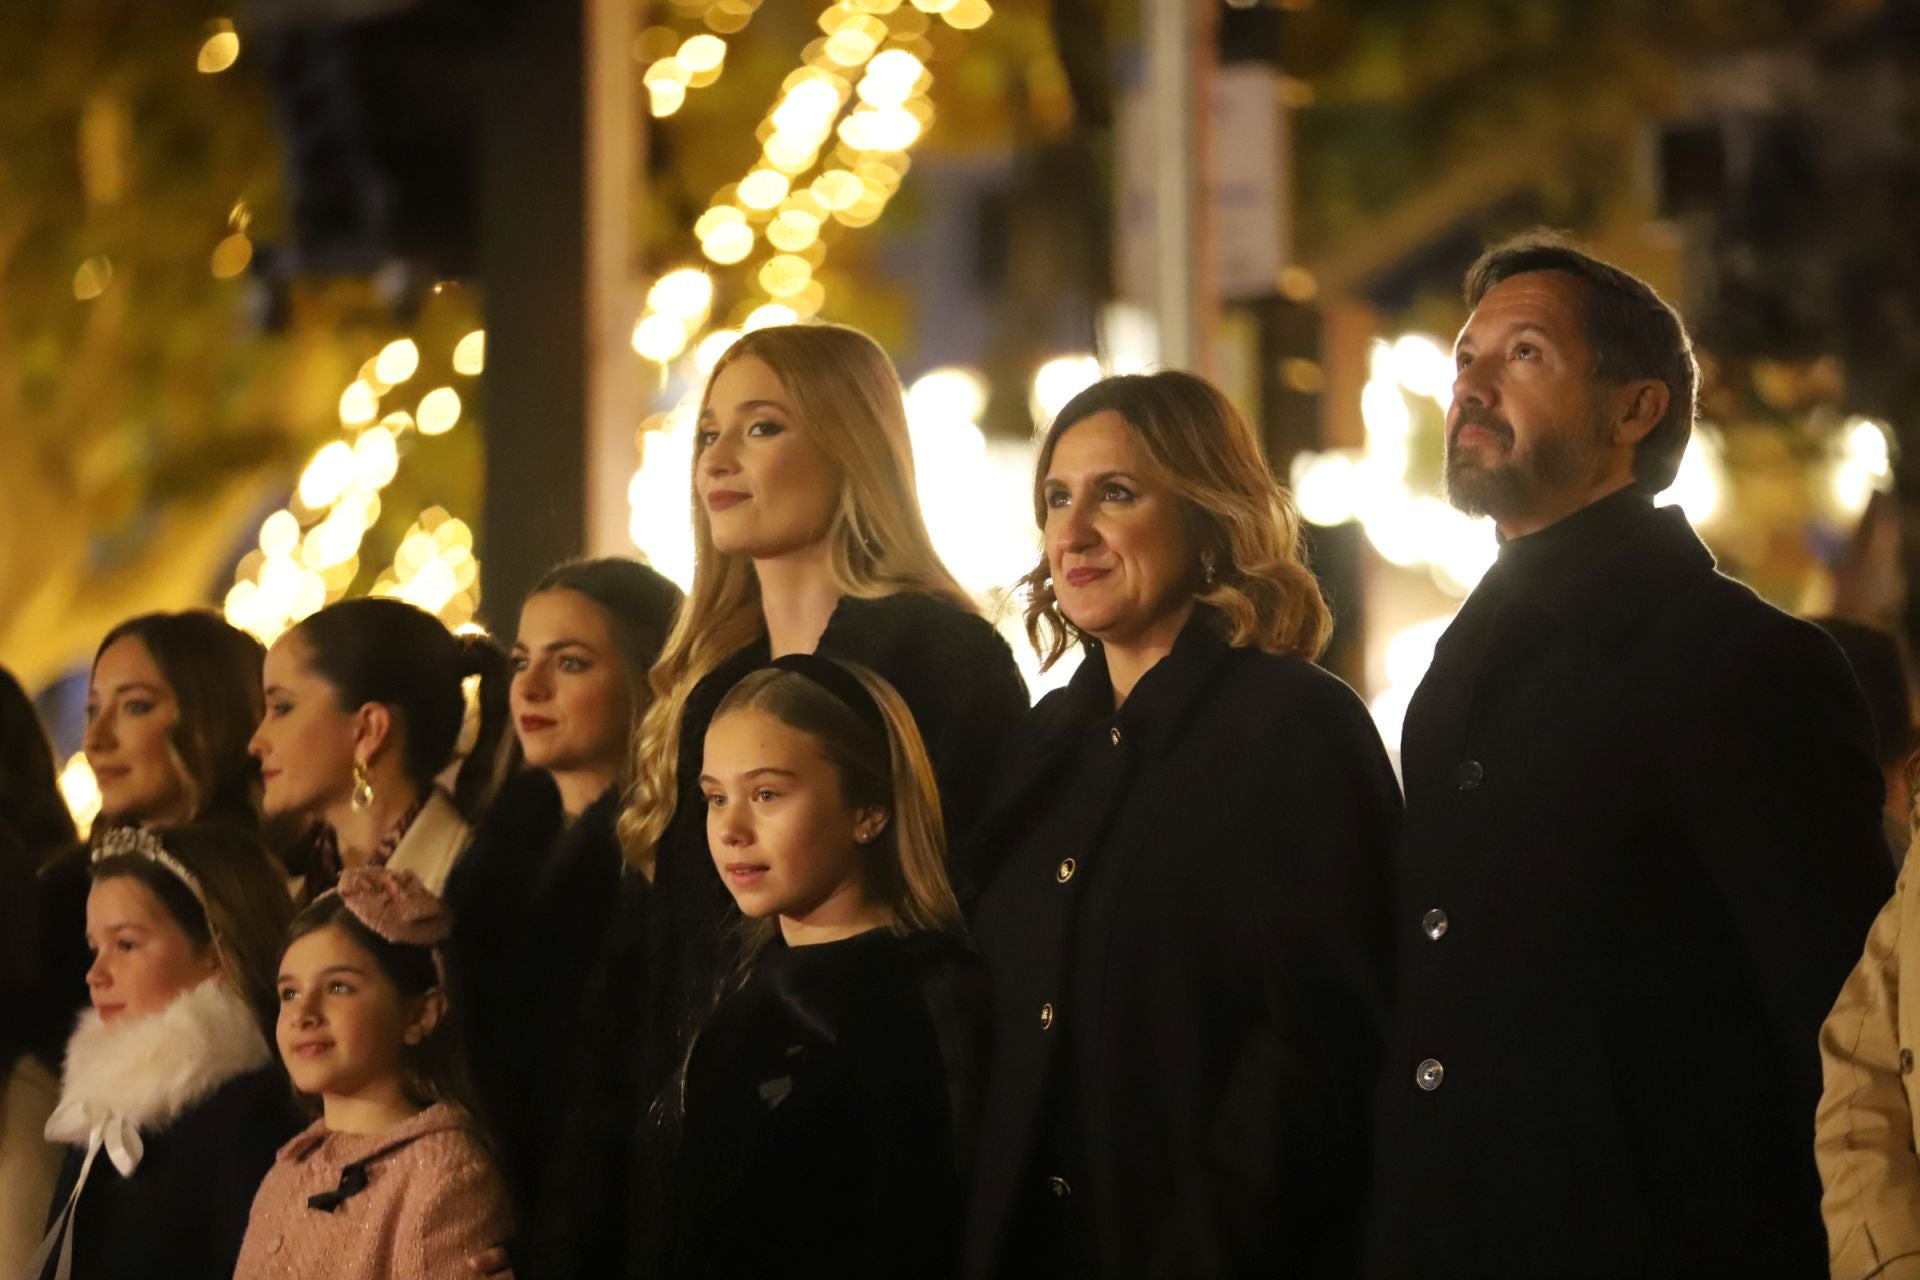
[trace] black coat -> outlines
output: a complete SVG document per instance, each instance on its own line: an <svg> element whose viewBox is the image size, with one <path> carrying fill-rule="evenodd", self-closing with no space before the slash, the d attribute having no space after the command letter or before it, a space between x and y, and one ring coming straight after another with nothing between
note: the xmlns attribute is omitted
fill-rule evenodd
<svg viewBox="0 0 1920 1280"><path fill-rule="evenodd" d="M493 1136L520 1223L537 1221L539 1196L576 1064L586 1049L586 993L618 896L623 862L614 827L621 803L618 788L610 788L569 824L557 788L547 772L532 769L507 781L448 880L446 895L457 925L447 951L449 975L483 1119Z"/></svg>
<svg viewBox="0 0 1920 1280"><path fill-rule="evenodd" d="M791 948L776 940L756 962L749 979L718 1006L695 1038L686 1077L683 1127L674 1168L660 1274L677 1278L799 1276L884 1278L957 1276L964 1187L960 1161L975 1114L987 1006L985 966L963 942L934 932L901 936L879 929L841 941Z"/></svg>
<svg viewBox="0 0 1920 1280"><path fill-rule="evenodd" d="M1115 712L1104 657L1096 647L1067 687L1040 702L1024 726L1011 767L970 849L980 891L971 922L994 981L993 1050L967 1237L969 1276L1136 1276L1343 1275L1351 1270L1364 1179L1366 1098L1383 1031L1389 966L1387 858L1398 827L1401 797L1367 710L1345 684L1305 660L1227 646L1203 612Z"/></svg>
<svg viewBox="0 0 1920 1280"><path fill-rule="evenodd" d="M741 677L769 661L765 638L728 658L689 693L681 718L677 808L658 849L654 880L627 875L593 986L592 1043L569 1105L555 1179L539 1229L534 1271L538 1278L643 1274L663 1196L658 1097L683 1057L688 1035L711 1006L729 957L725 946L736 911L710 860L698 779L706 731L721 699ZM1001 750L1027 708L1025 689L1007 644L984 619L929 596L906 594L876 599L842 599L815 649L821 655L864 665L892 683L912 712L938 779L949 840L956 843L979 814Z"/></svg>
<svg viewBox="0 0 1920 1280"><path fill-rule="evenodd" d="M1826 1267L1811 1123L1821 1086L1816 1034L1890 889L1868 715L1839 653L1825 636L1721 575L1681 514L1628 489L1534 535L1510 542L1443 637L1406 718L1403 753L1409 812L1395 867L1399 1006L1379 1094L1377 1185L1369 1234L1369 1271L1378 1276L1824 1276Z"/></svg>
<svg viewBox="0 0 1920 1280"><path fill-rule="evenodd" d="M254 1197L279 1148L303 1127L284 1076L277 1064L233 1078L159 1132L143 1133L144 1153L131 1177L122 1177L103 1151L96 1157L73 1218L73 1280L231 1280ZM66 1206L86 1152L77 1146L68 1150L51 1207L50 1222ZM42 1274L51 1278L59 1255L57 1249Z"/></svg>

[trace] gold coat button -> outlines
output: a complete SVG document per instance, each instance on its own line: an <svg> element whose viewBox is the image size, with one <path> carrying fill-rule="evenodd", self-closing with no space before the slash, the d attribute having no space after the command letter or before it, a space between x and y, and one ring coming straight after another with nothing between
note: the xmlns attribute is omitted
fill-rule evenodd
<svg viewBox="0 0 1920 1280"><path fill-rule="evenodd" d="M1042 1005L1039 1017L1040 1025L1043 1030L1049 1029L1053 1024L1055 1016L1053 1005L1049 1002Z"/></svg>
<svg viewBox="0 0 1920 1280"><path fill-rule="evenodd" d="M1417 1066L1415 1076L1416 1085L1423 1091L1432 1092L1440 1087L1444 1079L1445 1069L1442 1063L1433 1059L1425 1059Z"/></svg>
<svg viewBox="0 0 1920 1280"><path fill-rule="evenodd" d="M1122 738L1120 729L1116 726L1110 728L1110 740L1112 745L1117 747L1121 744Z"/></svg>
<svg viewBox="0 0 1920 1280"><path fill-rule="evenodd" d="M1064 884L1071 880L1077 871L1077 864L1074 858L1068 856L1059 863L1056 874L1058 882Z"/></svg>
<svg viewBox="0 0 1920 1280"><path fill-rule="evenodd" d="M1070 1184L1065 1178L1056 1175L1047 1178L1047 1187L1051 1194L1058 1198L1064 1198L1070 1196L1072 1192Z"/></svg>

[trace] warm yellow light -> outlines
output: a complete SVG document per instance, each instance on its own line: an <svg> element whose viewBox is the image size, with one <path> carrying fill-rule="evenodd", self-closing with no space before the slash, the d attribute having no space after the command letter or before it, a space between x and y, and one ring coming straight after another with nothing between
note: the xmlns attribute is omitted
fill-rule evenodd
<svg viewBox="0 0 1920 1280"><path fill-rule="evenodd" d="M992 9L987 0L958 0L940 14L948 24L957 30L972 30L984 25L992 16Z"/></svg>
<svg viewBox="0 0 1920 1280"><path fill-rule="evenodd" d="M68 761L60 773L58 783L62 797L82 838L86 838L101 809L102 797L95 777L82 752L76 752Z"/></svg>
<svg viewBox="0 0 1920 1280"><path fill-rule="evenodd" d="M826 210L833 211L848 208L860 198L864 188L858 176L846 169L832 169L815 179L810 188L814 196Z"/></svg>
<svg viewBox="0 0 1920 1280"><path fill-rule="evenodd" d="M635 325L631 341L634 350L643 357L662 363L672 360L684 350L688 336L686 328L676 317L660 314L651 314L644 317Z"/></svg>
<svg viewBox="0 0 1920 1280"><path fill-rule="evenodd" d="M754 229L743 223L731 223L721 225L701 240L702 253L711 260L720 265L730 265L744 260L752 251L755 240Z"/></svg>
<svg viewBox="0 0 1920 1280"><path fill-rule="evenodd" d="M796 175L811 167L818 155L818 143L809 138L794 133L775 131L763 145L763 153L766 163L785 174Z"/></svg>
<svg viewBox="0 0 1920 1280"><path fill-rule="evenodd" d="M901 0L856 0L857 7L868 14L883 15L891 13L899 8Z"/></svg>
<svg viewBox="0 0 1920 1280"><path fill-rule="evenodd" d="M236 277L247 269L253 254L253 245L245 234L235 233L227 236L218 243L211 256L211 273L216 279L228 279Z"/></svg>
<svg viewBox="0 0 1920 1280"><path fill-rule="evenodd" d="M290 511L283 509L275 512L264 521L261 527L258 540L261 551L270 559L290 555L298 544L300 536L299 522Z"/></svg>
<svg viewBox="0 0 1920 1280"><path fill-rule="evenodd" d="M802 250L818 240L820 228L819 218L799 210L787 210L776 217L768 227L766 233L769 243L784 251L791 252Z"/></svg>
<svg viewBox="0 0 1920 1280"><path fill-rule="evenodd" d="M1037 426L1046 426L1071 398L1101 378L1101 370L1097 359L1090 355L1073 355L1053 358L1043 363L1035 373L1031 393L1031 410Z"/></svg>
<svg viewBox="0 0 1920 1280"><path fill-rule="evenodd" d="M216 74L230 68L236 62L240 52L239 36L228 25L228 29L217 31L206 39L199 50L196 63L198 71L204 74Z"/></svg>
<svg viewBox="0 0 1920 1280"><path fill-rule="evenodd" d="M704 271L689 267L669 272L658 279L649 290L646 303L649 309L675 318L684 322L697 321L711 306L713 295L713 282Z"/></svg>
<svg viewBox="0 0 1920 1280"><path fill-rule="evenodd" d="M770 118L776 131L811 137L824 137L841 105L841 93L834 83L821 76L800 82L787 91Z"/></svg>
<svg viewBox="0 0 1920 1280"><path fill-rule="evenodd" d="M395 437L384 426L374 426L363 432L354 443L355 478L362 487L376 489L385 487L397 475L398 459Z"/></svg>
<svg viewBox="0 0 1920 1280"><path fill-rule="evenodd" d="M911 112L899 107L890 107L882 109L863 108L852 113L841 122L838 132L841 139L856 150L884 153L903 151L917 141L921 131L921 123Z"/></svg>
<svg viewBox="0 0 1920 1280"><path fill-rule="evenodd" d="M803 290L811 279L811 265L806 259L793 254L781 254L769 259L761 268L758 277L760 285L768 294L777 299L789 298Z"/></svg>
<svg viewBox="0 0 1920 1280"><path fill-rule="evenodd" d="M864 29L849 24L836 31L828 38L825 48L826 55L835 64L845 67L858 67L873 55L878 46L878 40Z"/></svg>
<svg viewBox="0 0 1920 1280"><path fill-rule="evenodd" d="M876 108L900 107L914 93L925 73L925 67L911 52L895 48L878 54L869 64L859 86L858 93L862 101Z"/></svg>
<svg viewBox="0 0 1920 1280"><path fill-rule="evenodd" d="M647 86L649 97L649 113L655 117L662 117L672 116L684 103L687 89L682 85L669 81L658 84L651 84Z"/></svg>
<svg viewBox="0 0 1920 1280"><path fill-rule="evenodd" d="M704 377L710 375L720 359L741 337L740 331L726 328L710 331L699 343L694 354L694 362L697 372Z"/></svg>
<svg viewBox="0 0 1920 1280"><path fill-rule="evenodd" d="M762 328L793 324L797 322L799 317L793 308L779 303L767 303L757 308L748 315L742 326L743 331L749 332Z"/></svg>
<svg viewBox="0 0 1920 1280"><path fill-rule="evenodd" d="M466 334L456 345L452 355L452 364L456 373L470 376L477 375L483 371L485 359L485 331L477 329Z"/></svg>
<svg viewBox="0 0 1920 1280"><path fill-rule="evenodd" d="M759 168L748 174L739 184L737 195L739 202L752 210L770 210L778 206L789 191L789 178L775 169Z"/></svg>
<svg viewBox="0 0 1920 1280"><path fill-rule="evenodd" d="M424 435L437 436L450 430L458 421L462 406L458 393L452 387L440 387L426 393L418 404L415 415L417 429Z"/></svg>
<svg viewBox="0 0 1920 1280"><path fill-rule="evenodd" d="M714 235L726 227L747 225L746 215L739 209L733 206L722 204L710 208L701 215L694 225L694 232L697 238L706 239Z"/></svg>
<svg viewBox="0 0 1920 1280"><path fill-rule="evenodd" d="M345 490L352 478L354 457L352 448L344 442L336 440L326 445L317 452L302 473L298 486L300 502L311 510L318 510L331 506Z"/></svg>
<svg viewBox="0 0 1920 1280"><path fill-rule="evenodd" d="M692 73L691 69L679 61L678 57L668 57L659 60L650 65L644 74L643 81L649 88L669 84L675 84L683 88L689 83Z"/></svg>
<svg viewBox="0 0 1920 1280"><path fill-rule="evenodd" d="M97 255L82 262L76 271L72 287L74 296L77 300L88 301L98 298L112 281L113 271L111 260L103 255Z"/></svg>
<svg viewBox="0 0 1920 1280"><path fill-rule="evenodd" d="M914 7L925 13L932 14L942 14L954 8L958 0L912 0Z"/></svg>
<svg viewBox="0 0 1920 1280"><path fill-rule="evenodd" d="M722 67L726 54L726 43L716 35L701 33L690 37L682 44L675 56L678 62L696 74L714 71Z"/></svg>
<svg viewBox="0 0 1920 1280"><path fill-rule="evenodd" d="M388 343L376 356L375 373L379 380L389 386L398 385L412 376L419 366L419 349L411 339L403 338Z"/></svg>
<svg viewBox="0 0 1920 1280"><path fill-rule="evenodd" d="M357 379L342 392L338 405L338 415L343 425L349 427L362 426L373 421L378 411L378 397L373 387L363 380Z"/></svg>

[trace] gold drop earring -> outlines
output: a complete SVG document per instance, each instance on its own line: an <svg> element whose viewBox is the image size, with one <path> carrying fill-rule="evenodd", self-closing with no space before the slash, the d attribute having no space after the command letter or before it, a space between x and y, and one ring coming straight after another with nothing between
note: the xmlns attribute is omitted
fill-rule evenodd
<svg viewBox="0 0 1920 1280"><path fill-rule="evenodd" d="M364 761L356 758L352 765L353 787L350 804L355 811L364 811L371 807L375 798L373 789Z"/></svg>

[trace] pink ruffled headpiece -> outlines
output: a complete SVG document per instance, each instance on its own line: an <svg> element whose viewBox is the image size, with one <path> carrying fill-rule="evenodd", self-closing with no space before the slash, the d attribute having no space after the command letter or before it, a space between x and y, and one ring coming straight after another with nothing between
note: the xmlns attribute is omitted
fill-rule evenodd
<svg viewBox="0 0 1920 1280"><path fill-rule="evenodd" d="M453 912L410 871L366 865L343 872L335 888L348 910L367 928L389 943L436 948L445 942L453 930Z"/></svg>

